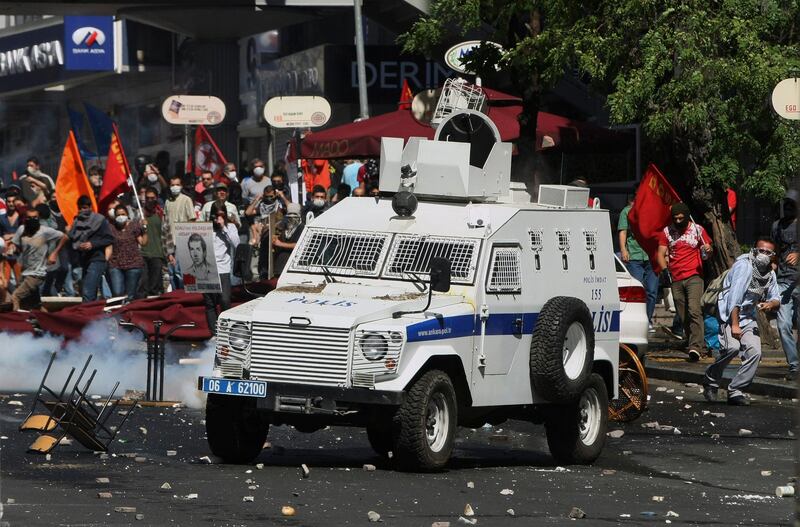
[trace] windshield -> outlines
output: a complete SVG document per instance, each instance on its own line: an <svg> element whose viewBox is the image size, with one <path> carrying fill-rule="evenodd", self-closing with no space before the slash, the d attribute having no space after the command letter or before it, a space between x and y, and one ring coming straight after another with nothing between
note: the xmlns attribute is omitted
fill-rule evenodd
<svg viewBox="0 0 800 527"><path fill-rule="evenodd" d="M349 276L382 277L399 280L417 281L421 278L427 281L432 257L442 257L451 261L452 281L456 283L473 283L481 240L475 239L354 231L345 231L309 228L305 234L293 256L290 268L291 271Z"/></svg>

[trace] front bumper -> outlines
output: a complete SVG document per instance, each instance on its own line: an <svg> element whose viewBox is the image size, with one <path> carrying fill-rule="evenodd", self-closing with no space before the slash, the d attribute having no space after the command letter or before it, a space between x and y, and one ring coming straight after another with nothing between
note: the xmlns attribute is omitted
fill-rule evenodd
<svg viewBox="0 0 800 527"><path fill-rule="evenodd" d="M367 406L398 406L402 404L405 398L405 393L401 391L387 391L362 388L349 388L303 384L267 382L266 397L254 397L257 408L268 411L283 413L316 414L326 414L333 415ZM198 382L199 390L202 382L202 377Z"/></svg>

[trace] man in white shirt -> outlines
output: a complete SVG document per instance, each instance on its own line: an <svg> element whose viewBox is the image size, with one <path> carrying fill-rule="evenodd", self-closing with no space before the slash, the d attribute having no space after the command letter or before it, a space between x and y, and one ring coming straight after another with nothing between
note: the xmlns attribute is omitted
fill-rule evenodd
<svg viewBox="0 0 800 527"><path fill-rule="evenodd" d="M228 186L224 183L216 183L214 191L214 201L208 202L203 205L200 214L200 221L211 221L211 217L210 212L213 205L224 206L228 213L228 220L239 228L241 224L239 213L236 206L227 200L228 194Z"/></svg>
<svg viewBox="0 0 800 527"><path fill-rule="evenodd" d="M234 225L228 221L228 216L223 208L215 203L210 210L210 216L214 226L214 238L213 242L214 254L221 287L221 293L203 293L206 318L209 329L212 335L216 335L217 307L221 312L231 308L231 270L236 248L239 243L238 231Z"/></svg>

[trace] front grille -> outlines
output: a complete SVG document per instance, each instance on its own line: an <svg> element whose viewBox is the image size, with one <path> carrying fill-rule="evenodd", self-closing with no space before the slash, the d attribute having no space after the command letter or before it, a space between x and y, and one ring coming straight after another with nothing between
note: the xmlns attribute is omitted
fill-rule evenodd
<svg viewBox="0 0 800 527"><path fill-rule="evenodd" d="M350 332L348 328L336 328L313 326L295 326L253 322L251 349L251 378L277 382L298 383L337 386L343 386L347 384Z"/></svg>

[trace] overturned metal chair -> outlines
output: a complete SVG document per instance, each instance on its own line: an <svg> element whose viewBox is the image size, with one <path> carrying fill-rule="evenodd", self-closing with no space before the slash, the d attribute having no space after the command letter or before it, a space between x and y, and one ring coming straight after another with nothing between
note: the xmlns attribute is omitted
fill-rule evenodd
<svg viewBox="0 0 800 527"><path fill-rule="evenodd" d="M57 353L53 353L34 400L30 413L20 426L20 431L33 431L41 433L27 450L31 453L46 454L53 450L65 436L69 435L87 449L105 452L131 413L126 412L120 422L114 427L107 424L116 409L118 401L112 401L120 382L117 382L100 409L87 398L88 391L98 371L94 369L81 389L81 382L88 369L92 356L88 357L68 396L64 395L75 372L75 367L71 369L61 390L57 393L45 384ZM44 412L38 413L36 407L42 407Z"/></svg>

